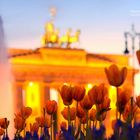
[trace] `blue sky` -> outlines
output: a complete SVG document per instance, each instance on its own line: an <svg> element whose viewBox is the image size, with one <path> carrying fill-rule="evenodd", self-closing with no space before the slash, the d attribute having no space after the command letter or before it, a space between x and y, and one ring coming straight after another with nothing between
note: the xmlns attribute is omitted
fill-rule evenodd
<svg viewBox="0 0 140 140"><path fill-rule="evenodd" d="M100 53L115 53L122 54L124 47L124 34L123 36L124 31L130 31L132 23L135 23L136 31L140 32L140 1L138 0L77 0L0 0L0 14L3 18L6 37L8 47L17 48L30 48L34 49L35 48L40 47L41 43L40 42L42 34L43 36L45 23L50 20L49 8L53 6L57 7L57 15L55 19L55 25L59 28L61 33L65 34L66 30L70 27L72 28L74 33L77 29L81 29L81 33L79 47L85 49L89 52ZM131 42L129 39L129 47L131 50ZM136 39L136 47L138 47L138 42Z"/></svg>

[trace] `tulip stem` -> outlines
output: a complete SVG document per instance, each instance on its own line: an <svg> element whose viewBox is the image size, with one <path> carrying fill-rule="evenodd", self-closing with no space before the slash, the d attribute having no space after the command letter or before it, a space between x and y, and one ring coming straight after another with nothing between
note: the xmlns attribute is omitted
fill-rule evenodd
<svg viewBox="0 0 140 140"><path fill-rule="evenodd" d="M121 120L121 112L119 115L119 120Z"/></svg>
<svg viewBox="0 0 140 140"><path fill-rule="evenodd" d="M132 124L133 114L133 97L131 97L131 113L130 111L131 115L130 116L132 117L130 118L131 120L131 124Z"/></svg>
<svg viewBox="0 0 140 140"><path fill-rule="evenodd" d="M87 138L88 130L88 110L86 110L86 136Z"/></svg>
<svg viewBox="0 0 140 140"><path fill-rule="evenodd" d="M41 135L42 137L42 126L40 130Z"/></svg>
<svg viewBox="0 0 140 140"><path fill-rule="evenodd" d="M118 118L118 87L116 87L116 121Z"/></svg>
<svg viewBox="0 0 140 140"><path fill-rule="evenodd" d="M43 108L43 112L44 120L44 125L46 128L46 123L45 114L46 116L45 112L45 108ZM44 132L43 131L43 133L44 133Z"/></svg>
<svg viewBox="0 0 140 140"><path fill-rule="evenodd" d="M78 108L78 100L76 103L76 114L77 116ZM77 122L75 117L75 119L75 127L77 124L76 125Z"/></svg>
<svg viewBox="0 0 140 140"><path fill-rule="evenodd" d="M94 125L96 129L97 125L97 119L95 122L95 125Z"/></svg>
<svg viewBox="0 0 140 140"><path fill-rule="evenodd" d="M53 115L51 115L51 140L53 140Z"/></svg>
<svg viewBox="0 0 140 140"><path fill-rule="evenodd" d="M70 126L70 106L68 104L68 126Z"/></svg>
<svg viewBox="0 0 140 140"><path fill-rule="evenodd" d="M81 132L81 118L80 120L80 134Z"/></svg>

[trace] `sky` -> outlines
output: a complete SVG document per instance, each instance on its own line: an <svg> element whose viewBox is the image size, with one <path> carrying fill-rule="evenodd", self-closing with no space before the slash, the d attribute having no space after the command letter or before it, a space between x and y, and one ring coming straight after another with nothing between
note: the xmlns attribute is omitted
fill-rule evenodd
<svg viewBox="0 0 140 140"><path fill-rule="evenodd" d="M0 0L0 14L3 19L5 34L8 47L13 48L22 48L33 49L37 48L41 46L41 38L44 33L44 27L47 22L51 19L49 11L50 7L56 7L57 11L57 14L54 21L55 26L60 29L61 34L65 34L68 28L72 28L73 35L77 29L81 29L80 41L77 47L85 49L87 52L98 53L104 53L123 54L124 48L125 48L124 43L124 31L131 31L131 24L135 24L136 31L140 32L140 0ZM128 47L130 51L132 50L130 37L128 43ZM136 39L135 44L135 48L138 49L138 39Z"/></svg>

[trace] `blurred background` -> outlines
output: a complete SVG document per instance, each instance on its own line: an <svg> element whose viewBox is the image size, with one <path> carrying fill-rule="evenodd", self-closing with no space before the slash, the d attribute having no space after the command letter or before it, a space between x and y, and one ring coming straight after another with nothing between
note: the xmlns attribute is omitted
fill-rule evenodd
<svg viewBox="0 0 140 140"><path fill-rule="evenodd" d="M13 0L15 1L7 0L0 0L0 14L2 17L4 22L4 26L8 47L15 48L36 48L40 46L41 37L44 32L44 27L45 23L49 21L51 16L50 15L50 8L55 6L56 11L56 15L54 19L55 26L59 28L61 33L64 34L68 27L72 28L73 32L77 29L81 29L80 42L80 48L84 48L88 51L96 53L107 53L122 54L124 50L124 32L131 29L131 24L135 24L136 31L140 31L140 25L139 27L140 19L140 0L116 0L118 1L110 0L105 1L103 0L72 0L68 1L64 0L28 0L30 1L22 0ZM131 49L131 40L129 46Z"/></svg>

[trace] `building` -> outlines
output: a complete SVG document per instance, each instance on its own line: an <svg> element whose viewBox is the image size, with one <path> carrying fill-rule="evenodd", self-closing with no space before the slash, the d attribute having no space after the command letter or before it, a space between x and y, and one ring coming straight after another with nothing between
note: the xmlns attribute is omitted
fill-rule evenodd
<svg viewBox="0 0 140 140"><path fill-rule="evenodd" d="M134 70L130 67L129 62L129 56L121 55L98 54L94 54L89 53L82 49L76 48L70 48L71 43L77 41L76 39L69 42L68 38L63 39L64 43L66 43L66 47L60 47L60 43L58 46L58 36L52 35L54 33L54 29L45 31L47 36L47 31L52 38L48 40L44 37L43 43L44 43L43 47L38 48L34 50L22 49L9 49L9 60L11 64L12 73L14 78L12 83L14 92L14 106L15 110L20 109L22 105L28 106L32 107L33 111L33 116L40 115L43 108L47 99L56 99L59 103L59 107L58 114L60 114L62 100L61 99L58 92L58 88L64 83L78 84L83 85L88 89L95 84L104 83L108 84L108 82L103 68L107 67L113 63L117 64L120 66L127 66L128 72L127 78L124 84L128 86L132 89L133 87L133 74ZM115 99L113 91L114 91L113 87L110 87L110 96L112 99L111 107L115 107ZM65 37L69 36L68 33Z"/></svg>

